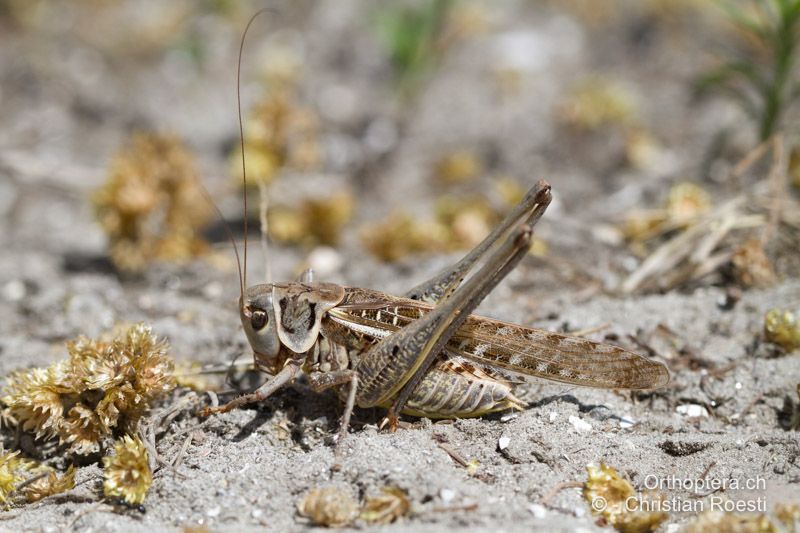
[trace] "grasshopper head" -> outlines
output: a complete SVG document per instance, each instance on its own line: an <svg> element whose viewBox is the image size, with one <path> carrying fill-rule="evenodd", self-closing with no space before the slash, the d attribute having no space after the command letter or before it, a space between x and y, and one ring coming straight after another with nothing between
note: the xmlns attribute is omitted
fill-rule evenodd
<svg viewBox="0 0 800 533"><path fill-rule="evenodd" d="M320 333L323 314L343 301L345 291L343 287L328 283L299 283L294 282L258 285L248 288L245 292L244 302L240 302L240 317L249 342L256 355L256 362L268 368L274 368L282 345L294 354L302 354L312 349Z"/></svg>
<svg viewBox="0 0 800 533"><path fill-rule="evenodd" d="M256 361L259 365L268 368L274 368L281 347L281 343L278 335L273 303L272 284L262 284L250 287L245 291L244 300L239 302L240 312L240 319L249 343L254 351Z"/></svg>

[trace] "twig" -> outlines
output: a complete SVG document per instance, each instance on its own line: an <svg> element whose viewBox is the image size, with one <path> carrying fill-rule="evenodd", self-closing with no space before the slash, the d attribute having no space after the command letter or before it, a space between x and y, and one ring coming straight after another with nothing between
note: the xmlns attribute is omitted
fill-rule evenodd
<svg viewBox="0 0 800 533"><path fill-rule="evenodd" d="M451 446L445 441L441 441L437 440L436 442L437 446L443 450L455 461L462 466L466 468L470 467L470 463Z"/></svg>
<svg viewBox="0 0 800 533"><path fill-rule="evenodd" d="M479 508L479 503L473 503L471 504L460 505L441 507L434 507L429 511L439 513L453 512L464 511L473 511Z"/></svg>
<svg viewBox="0 0 800 533"><path fill-rule="evenodd" d="M109 505L104 501L100 501L90 507L79 512L75 514L71 521L67 524L64 530L69 531L74 530L74 526L75 526L79 519L92 513L102 511L113 511L113 507ZM100 509L105 506L108 509Z"/></svg>
<svg viewBox="0 0 800 533"><path fill-rule="evenodd" d="M14 490L15 492L19 491L28 486L48 476L51 472L43 472L27 479L15 487Z"/></svg>
<svg viewBox="0 0 800 533"><path fill-rule="evenodd" d="M180 466L182 462L184 455L186 452L194 437L194 432L193 434L188 435L180 449L179 452L175 458L172 463L173 467L177 470Z"/></svg>
<svg viewBox="0 0 800 533"><path fill-rule="evenodd" d="M763 157L769 148L772 141L772 139L770 138L763 141L757 146L745 155L745 156L733 169L731 174L733 178L738 179L753 165Z"/></svg>
<svg viewBox="0 0 800 533"><path fill-rule="evenodd" d="M785 198L785 194L787 173L785 152L782 134L778 134L773 137L773 161L769 171L768 178L771 198L769 209L768 223L765 226L761 236L761 244L765 245L770 242L776 232L781 219Z"/></svg>
<svg viewBox="0 0 800 533"><path fill-rule="evenodd" d="M570 488L582 488L584 484L578 481L565 481L567 482L562 482L553 487L542 499L540 503L545 506L549 506L550 502L557 494L563 490Z"/></svg>

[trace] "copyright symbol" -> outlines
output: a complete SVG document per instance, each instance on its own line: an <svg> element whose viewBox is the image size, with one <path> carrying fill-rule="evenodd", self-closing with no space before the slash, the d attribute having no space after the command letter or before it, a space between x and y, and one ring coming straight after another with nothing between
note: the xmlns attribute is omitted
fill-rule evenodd
<svg viewBox="0 0 800 533"><path fill-rule="evenodd" d="M598 496L593 499L591 503L591 507L593 511L598 512L602 512L606 509L607 505L606 499L601 496Z"/></svg>

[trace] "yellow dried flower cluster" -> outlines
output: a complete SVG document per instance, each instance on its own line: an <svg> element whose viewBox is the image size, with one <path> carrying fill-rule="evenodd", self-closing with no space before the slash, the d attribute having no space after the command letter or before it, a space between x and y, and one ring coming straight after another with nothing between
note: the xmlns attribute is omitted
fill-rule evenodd
<svg viewBox="0 0 800 533"><path fill-rule="evenodd" d="M34 432L37 438L56 439L74 453L85 454L99 451L101 438L135 430L140 417L154 400L174 388L173 364L167 353L167 344L154 336L148 326L141 324L131 327L122 335L110 341L93 340L81 337L67 344L69 359L55 363L46 368L35 368L16 372L8 377L2 401L6 408L6 415L25 431Z"/></svg>
<svg viewBox="0 0 800 533"><path fill-rule="evenodd" d="M211 213L190 153L175 136L139 133L133 136L128 145L112 159L108 181L91 197L97 218L108 236L111 259L120 270L134 272L142 270L152 260L185 261L206 252L208 247L198 232L208 220Z"/></svg>
<svg viewBox="0 0 800 533"><path fill-rule="evenodd" d="M774 270L770 261L765 252L762 241L756 238L752 238L747 240L734 250L731 258L731 262L734 278L737 284L745 288L754 287L767 287L775 283L776 277Z"/></svg>
<svg viewBox="0 0 800 533"><path fill-rule="evenodd" d="M791 311L775 308L768 311L765 317L764 334L767 341L782 347L786 350L790 351L800 348L800 322Z"/></svg>
<svg viewBox="0 0 800 533"><path fill-rule="evenodd" d="M796 503L777 503L773 509L773 513L777 521L783 525L787 530L793 533L800 531L800 504ZM800 393L800 385L798 388Z"/></svg>
<svg viewBox="0 0 800 533"><path fill-rule="evenodd" d="M455 251L473 247L480 242L503 217L508 210L521 200L524 194L517 183L509 179L500 179L494 185L501 204L499 208L484 196L459 196L444 195L437 199L434 207L435 215L434 220L417 218L404 211L395 211L382 222L364 228L361 233L362 242L371 253L383 261L392 262L414 254ZM535 237L531 251L536 255L546 254L546 243Z"/></svg>
<svg viewBox="0 0 800 533"><path fill-rule="evenodd" d="M670 189L667 201L663 208L635 212L630 214L623 224L621 230L624 237L640 252L644 253L643 243L650 239L676 229L686 228L696 221L711 208L711 200L707 192L699 186L690 182L681 182L676 184Z"/></svg>
<svg viewBox="0 0 800 533"><path fill-rule="evenodd" d="M762 514L744 514L728 513L720 511L706 511L701 513L691 522L685 528L685 533L704 533L710 531L752 533L777 533L780 531L766 515Z"/></svg>
<svg viewBox="0 0 800 533"><path fill-rule="evenodd" d="M796 189L800 189L800 145L796 145L791 149L788 171L791 183Z"/></svg>
<svg viewBox="0 0 800 533"><path fill-rule="evenodd" d="M137 437L126 435L114 444L114 455L103 457L104 473L104 493L106 497L120 500L129 505L142 505L153 480L152 475L148 462L148 454L142 441Z"/></svg>
<svg viewBox="0 0 800 533"><path fill-rule="evenodd" d="M29 462L18 457L20 452L8 452L0 454L0 504L7 506L10 502L10 496L15 490L16 485L24 480L24 471L30 470Z"/></svg>
<svg viewBox="0 0 800 533"><path fill-rule="evenodd" d="M45 469L46 475L32 482L22 489L23 495L29 503L41 500L46 497L72 489L75 485L75 468L72 464L63 475L59 477L53 469Z"/></svg>
<svg viewBox="0 0 800 533"><path fill-rule="evenodd" d="M396 261L413 254L426 253L446 250L449 236L447 229L443 224L428 220L421 220L404 211L395 211L381 222L363 228L361 232L362 242L369 252L381 260L388 262Z"/></svg>
<svg viewBox="0 0 800 533"><path fill-rule="evenodd" d="M440 183L446 185L454 185L466 183L475 180L483 171L483 163L478 155L474 151L466 150L461 150L447 154L442 157L435 163L433 171L433 178Z"/></svg>
<svg viewBox="0 0 800 533"><path fill-rule="evenodd" d="M350 525L358 518L372 524L388 524L409 513L412 508L406 492L399 488L393 487L385 487L381 489L381 494L377 496L367 496L361 509L348 490L339 487L331 486L321 488L317 487L310 490L298 504L297 508L300 515L310 519L315 524L330 527L342 527Z"/></svg>
<svg viewBox="0 0 800 533"><path fill-rule="evenodd" d="M34 461L19 457L20 451L5 452L0 448L0 504L7 507L13 503L18 503L22 500L29 502L37 501L45 497L63 492L74 487L75 468L71 466L60 478L53 469L39 464ZM25 483L19 491L18 487Z"/></svg>
<svg viewBox="0 0 800 533"><path fill-rule="evenodd" d="M654 530L669 516L662 512L646 512L637 510L631 511L630 498L636 498L635 488L626 480L621 477L616 470L602 462L599 467L595 465L587 465L588 479L583 488L583 496L595 514L599 514L618 531L632 533L646 533Z"/></svg>
<svg viewBox="0 0 800 533"><path fill-rule="evenodd" d="M352 217L354 209L354 200L352 194L348 192L338 192L324 198L309 198L302 201L297 207L277 206L270 209L268 216L270 236L276 241L287 244L300 244L308 246L323 245L337 245L342 229Z"/></svg>
<svg viewBox="0 0 800 533"><path fill-rule="evenodd" d="M298 104L293 95L294 91L291 83L276 83L260 102L255 106L245 124L244 132L245 150L249 185L267 184L273 181L284 167L304 170L314 168L319 164L318 127L318 119L314 113ZM230 159L232 172L238 183L242 183L241 151L238 146L231 153Z"/></svg>
<svg viewBox="0 0 800 533"><path fill-rule="evenodd" d="M349 524L358 517L358 508L357 504L349 492L339 487L326 487L311 489L298 505L298 513L302 516L309 518L313 523L329 527L343 527Z"/></svg>
<svg viewBox="0 0 800 533"><path fill-rule="evenodd" d="M399 488L395 487L385 487L381 489L381 494L377 496L367 497L360 514L360 518L367 522L375 524L388 524L403 516L407 515L411 511L411 506L406 492Z"/></svg>
<svg viewBox="0 0 800 533"><path fill-rule="evenodd" d="M597 77L592 77L575 87L568 97L561 103L559 111L561 120L568 125L577 129L589 131L614 124L627 125L634 121L636 112L632 97L624 88L608 79Z"/></svg>

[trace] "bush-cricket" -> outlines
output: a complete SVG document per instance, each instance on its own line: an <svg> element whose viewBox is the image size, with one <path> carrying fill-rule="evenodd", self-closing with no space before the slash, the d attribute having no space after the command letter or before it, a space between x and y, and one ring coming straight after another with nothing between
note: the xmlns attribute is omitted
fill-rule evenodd
<svg viewBox="0 0 800 533"><path fill-rule="evenodd" d="M245 404L262 401L304 372L315 392L335 387L346 402L338 442L346 433L354 406L390 408L383 424L395 429L400 413L433 418L471 417L525 405L513 395L510 382L502 377L501 371L542 378L563 383L611 389L652 389L664 386L670 379L665 365L621 348L576 337L513 324L471 314L481 301L529 252L533 229L551 201L551 186L540 180L494 230L459 262L399 297L379 291L316 281L311 271L305 271L297 281L246 286L247 234L245 226L244 267L239 268L240 293L239 315L258 368L273 375L264 385L221 406L204 408L202 415L225 412ZM248 28L261 11L255 14L242 35L239 62ZM242 164L245 183L244 141L242 136Z"/></svg>

